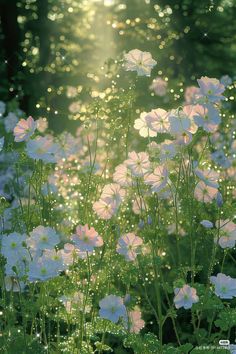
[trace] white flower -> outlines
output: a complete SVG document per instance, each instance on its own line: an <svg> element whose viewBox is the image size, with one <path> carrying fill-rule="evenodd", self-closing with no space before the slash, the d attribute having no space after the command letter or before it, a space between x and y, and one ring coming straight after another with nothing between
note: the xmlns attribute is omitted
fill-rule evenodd
<svg viewBox="0 0 236 354"><path fill-rule="evenodd" d="M221 120L218 110L212 105L210 104L206 104L204 105L196 105L192 113L193 118L196 125L203 128L205 131L213 133L217 130Z"/></svg>
<svg viewBox="0 0 236 354"><path fill-rule="evenodd" d="M182 288L176 288L174 291L175 295L174 299L175 307L178 309L182 307L184 307L184 309L190 309L195 302L196 304L199 300L199 297L197 296L196 289L189 286L190 285L185 284Z"/></svg>
<svg viewBox="0 0 236 354"><path fill-rule="evenodd" d="M154 131L160 133L166 133L169 131L170 125L168 112L163 109L159 108L157 108L148 113L147 114L145 117L146 123L147 121L147 126Z"/></svg>
<svg viewBox="0 0 236 354"><path fill-rule="evenodd" d="M137 152L133 151L128 154L129 159L125 161L126 164L130 169L133 175L137 177L141 177L150 170L150 163L148 154L145 152L135 153Z"/></svg>
<svg viewBox="0 0 236 354"><path fill-rule="evenodd" d="M26 240L26 235L24 234L20 234L15 232L8 235L3 235L2 238L2 246L1 251L2 255L8 259L13 261L13 265L15 261L15 260L19 258L19 255L21 257L28 253L25 247L22 247Z"/></svg>
<svg viewBox="0 0 236 354"><path fill-rule="evenodd" d="M126 309L122 298L118 296L113 295L109 295L99 301L100 311L99 309L99 314L101 318L107 319L115 323L119 322L120 317L125 317L126 315Z"/></svg>
<svg viewBox="0 0 236 354"><path fill-rule="evenodd" d="M150 76L152 68L158 63L154 60L149 52L143 52L137 49L134 49L124 55L124 59L125 61L124 66L126 71L137 71L138 76Z"/></svg>
<svg viewBox="0 0 236 354"><path fill-rule="evenodd" d="M200 95L201 95L207 98L207 100L214 103L214 102L218 102L226 97L220 95L224 92L225 88L226 87L222 84L221 84L219 80L215 78L211 78L204 76L206 77L200 77L202 78L197 80L197 81L200 88Z"/></svg>
<svg viewBox="0 0 236 354"><path fill-rule="evenodd" d="M45 227L40 225L40 226L36 227L31 233L30 231L30 238L27 239L27 245L33 249L34 250L39 251L43 251L46 249L52 249L60 242L60 238L59 236L53 228L49 227Z"/></svg>
<svg viewBox="0 0 236 354"><path fill-rule="evenodd" d="M150 127L148 127L147 122L145 118L147 115L146 111L145 113L144 111L142 114L141 112L140 118L136 119L134 123L134 128L138 130L139 130L139 135L143 137L154 137L158 134L156 132L150 129Z"/></svg>
<svg viewBox="0 0 236 354"><path fill-rule="evenodd" d="M166 168L164 166L160 165L161 166L156 167L153 173L149 174L144 177L144 180L145 184L152 186L151 187L152 192L157 192L157 193L164 189L167 184L168 176L168 172Z"/></svg>
<svg viewBox="0 0 236 354"><path fill-rule="evenodd" d="M10 112L4 119L4 123L6 132L12 132L18 121L18 118L16 114L12 112Z"/></svg>
<svg viewBox="0 0 236 354"><path fill-rule="evenodd" d="M21 276L25 274L26 265L29 260L30 260L30 256L28 251L24 246L24 244L26 240L26 235L23 235L15 232L8 235L3 235L2 242L2 247L1 251L2 255L6 258L7 262L5 266L5 274L9 276L16 276L15 270L14 272L12 268L15 267L17 271L17 276Z"/></svg>
<svg viewBox="0 0 236 354"><path fill-rule="evenodd" d="M39 280L43 281L56 277L62 269L62 263L57 260L54 259L46 256L41 256L43 257L35 257L29 264L28 278L30 282L33 282Z"/></svg>
<svg viewBox="0 0 236 354"><path fill-rule="evenodd" d="M58 144L53 143L53 139L46 137L37 137L36 139L28 141L26 147L26 151L29 157L33 158L31 159L41 160L45 162L48 162L55 163L56 161L55 155L59 148Z"/></svg>
<svg viewBox="0 0 236 354"><path fill-rule="evenodd" d="M176 110L172 110L169 114L170 129L170 133L173 135L177 135L185 133L185 134L190 132L191 128L191 121L186 115L184 112Z"/></svg>
<svg viewBox="0 0 236 354"><path fill-rule="evenodd" d="M160 157L161 162L164 161L171 159L176 156L177 153L176 146L175 142L170 140L165 140L160 146L159 155L159 159Z"/></svg>
<svg viewBox="0 0 236 354"><path fill-rule="evenodd" d="M24 119L20 119L20 120L15 127L14 130L15 141L18 142L26 141L27 140L33 135L36 128L37 124L31 116L29 116L26 120Z"/></svg>
<svg viewBox="0 0 236 354"><path fill-rule="evenodd" d="M226 275L222 273L218 273L217 276L212 276L210 277L211 283L215 285L215 294L219 297L223 299L231 299L234 297L236 297L236 279Z"/></svg>
<svg viewBox="0 0 236 354"><path fill-rule="evenodd" d="M232 84L232 80L230 76L228 75L223 75L220 79L220 83L226 87L231 85Z"/></svg>

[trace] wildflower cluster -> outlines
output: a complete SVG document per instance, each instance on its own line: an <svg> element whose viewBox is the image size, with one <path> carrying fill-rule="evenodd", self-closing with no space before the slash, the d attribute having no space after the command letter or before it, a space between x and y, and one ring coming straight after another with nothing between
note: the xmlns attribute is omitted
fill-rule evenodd
<svg viewBox="0 0 236 354"><path fill-rule="evenodd" d="M116 114L117 106L107 109L105 120L99 118L111 101L95 97L90 109L90 120L85 119L74 135L66 131L56 137L49 130L45 119L26 118L22 111L8 111L4 103L0 104L1 124L4 134L0 141L0 159L4 166L1 170L1 233L2 291L4 295L0 304L3 314L3 345L8 353L12 349L7 338L10 328L16 328L23 338L22 351L37 347L40 352L63 352L66 345L67 353L102 353L109 350L131 348L136 353L182 353L204 345L215 345L223 338L231 339L230 332L235 325L236 274L234 268L235 264L236 225L233 207L235 203L234 140L229 138L229 148L216 149L216 141L224 141L224 102L227 98L227 88L223 80L203 76L197 80L197 87L187 87L182 105L168 110L154 105L145 111L132 111L130 87L127 92L128 101L119 103L134 119L122 125L121 146L112 145L110 135L106 134L114 122L108 117ZM123 69L148 77L157 63L149 53L134 49L124 55ZM150 82L150 88L160 97L167 95L168 87L166 81L158 77ZM169 340L165 333L166 325L173 329L174 337ZM74 91L72 86L67 94L74 98Z"/></svg>

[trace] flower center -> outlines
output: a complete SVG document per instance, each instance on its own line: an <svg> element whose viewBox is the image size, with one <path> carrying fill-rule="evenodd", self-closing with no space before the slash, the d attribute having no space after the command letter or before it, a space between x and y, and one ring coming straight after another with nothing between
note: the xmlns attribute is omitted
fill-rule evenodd
<svg viewBox="0 0 236 354"><path fill-rule="evenodd" d="M42 242L48 242L48 237L46 235L42 235L40 239Z"/></svg>
<svg viewBox="0 0 236 354"><path fill-rule="evenodd" d="M11 248L14 249L16 248L17 244L16 242L12 242L11 244Z"/></svg>

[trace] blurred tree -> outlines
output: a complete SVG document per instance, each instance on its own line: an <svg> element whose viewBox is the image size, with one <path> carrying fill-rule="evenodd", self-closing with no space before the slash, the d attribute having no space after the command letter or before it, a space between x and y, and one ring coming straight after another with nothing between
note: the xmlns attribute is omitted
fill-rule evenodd
<svg viewBox="0 0 236 354"><path fill-rule="evenodd" d="M3 37L2 44L3 44L2 57L1 55L3 61L2 64L6 69L6 75L9 83L8 88L8 92L10 97L14 97L16 94L16 90L10 89L11 84L14 84L19 68L20 50L20 32L17 20L17 6L15 0L0 0L0 13L1 29Z"/></svg>

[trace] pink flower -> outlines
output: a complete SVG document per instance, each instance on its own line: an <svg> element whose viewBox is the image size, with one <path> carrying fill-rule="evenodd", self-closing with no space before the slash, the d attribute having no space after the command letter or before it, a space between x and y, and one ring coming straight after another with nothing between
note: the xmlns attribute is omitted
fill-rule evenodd
<svg viewBox="0 0 236 354"><path fill-rule="evenodd" d="M72 265L76 256L76 251L75 246L69 243L67 243L63 246L65 247L61 250L59 252L63 261L63 264L66 266Z"/></svg>
<svg viewBox="0 0 236 354"><path fill-rule="evenodd" d="M126 260L128 261L132 261L136 259L138 252L139 254L140 246L141 246L143 242L141 238L137 236L133 233L128 233L119 238L117 248L116 248L118 253L125 256Z"/></svg>
<svg viewBox="0 0 236 354"><path fill-rule="evenodd" d="M187 104L194 104L197 100L199 98L199 94L200 90L199 88L194 86L189 86L191 87L187 87L185 93L185 100Z"/></svg>
<svg viewBox="0 0 236 354"><path fill-rule="evenodd" d="M121 188L119 184L114 183L110 183L112 184L105 185L102 192L101 199L105 200L103 199L109 198L113 200L116 204L117 202L117 206L121 203L124 198L126 193L124 189Z"/></svg>
<svg viewBox="0 0 236 354"><path fill-rule="evenodd" d="M30 116L26 119L28 120L22 119L20 119L20 120L17 124L14 129L14 133L15 139L13 139L17 142L22 142L27 140L33 135L35 130L37 126L37 124L31 116Z"/></svg>
<svg viewBox="0 0 236 354"><path fill-rule="evenodd" d="M216 221L216 226L220 225L219 234L219 240L218 242L221 248L225 249L226 248L234 248L236 243L236 224L231 221L227 219L228 220L224 220Z"/></svg>
<svg viewBox="0 0 236 354"><path fill-rule="evenodd" d="M197 296L196 289L189 286L190 285L185 284L182 288L176 288L174 291L175 295L174 299L175 307L178 309L182 307L184 307L184 309L190 309L195 302L196 304L199 300L199 297Z"/></svg>
<svg viewBox="0 0 236 354"><path fill-rule="evenodd" d="M152 186L151 187L152 192L159 192L163 189L164 189L167 184L168 176L168 172L166 168L164 166L160 165L161 166L156 167L153 173L149 174L144 177L144 180L145 184Z"/></svg>
<svg viewBox="0 0 236 354"><path fill-rule="evenodd" d="M190 128L188 130L190 133L195 134L198 129L198 127L196 123L194 122L194 118L195 110L198 105L185 105L183 108L182 112L190 121Z"/></svg>
<svg viewBox="0 0 236 354"><path fill-rule="evenodd" d="M115 213L117 210L117 205L115 201L110 198L104 198L106 199L101 199L93 204L93 209L100 218L106 220L111 219L111 218Z"/></svg>
<svg viewBox="0 0 236 354"><path fill-rule="evenodd" d="M141 317L141 311L139 309L131 311L128 313L130 325L130 332L138 334L143 327L145 326L145 322L144 321Z"/></svg>
<svg viewBox="0 0 236 354"><path fill-rule="evenodd" d="M170 127L168 112L163 109L159 108L157 109L155 109L148 113L147 114L145 117L146 123L147 121L147 126L155 132L161 133L165 133L169 131L169 127Z"/></svg>
<svg viewBox="0 0 236 354"><path fill-rule="evenodd" d="M142 213L142 211L146 210L145 207L145 202L143 198L138 197L137 196L133 202L132 209L134 213L138 215Z"/></svg>
<svg viewBox="0 0 236 354"><path fill-rule="evenodd" d="M125 161L126 164L131 171L133 175L137 177L141 177L150 170L150 163L148 154L144 152L137 153L134 151L129 153L129 159Z"/></svg>
<svg viewBox="0 0 236 354"><path fill-rule="evenodd" d="M37 130L42 133L46 132L45 131L48 127L48 122L46 118L41 117L36 121L37 125Z"/></svg>
<svg viewBox="0 0 236 354"><path fill-rule="evenodd" d="M210 203L216 196L218 192L218 189L207 185L202 181L200 181L196 186L194 192L194 197L199 201L206 203Z"/></svg>
<svg viewBox="0 0 236 354"><path fill-rule="evenodd" d="M153 90L156 95L161 97L166 95L167 89L167 82L160 77L158 77L152 81L152 83L149 88L151 89L149 90Z"/></svg>
<svg viewBox="0 0 236 354"><path fill-rule="evenodd" d="M75 245L79 250L87 252L91 252L93 251L95 247L101 247L103 244L103 239L99 236L97 232L93 227L89 228L88 224L84 225L80 225L76 227L76 234L72 236L72 239Z"/></svg>
<svg viewBox="0 0 236 354"><path fill-rule="evenodd" d="M132 185L132 179L130 170L129 170L125 164L119 164L115 169L115 173L114 171L113 178L114 182L115 182L124 187L128 187L128 186Z"/></svg>

